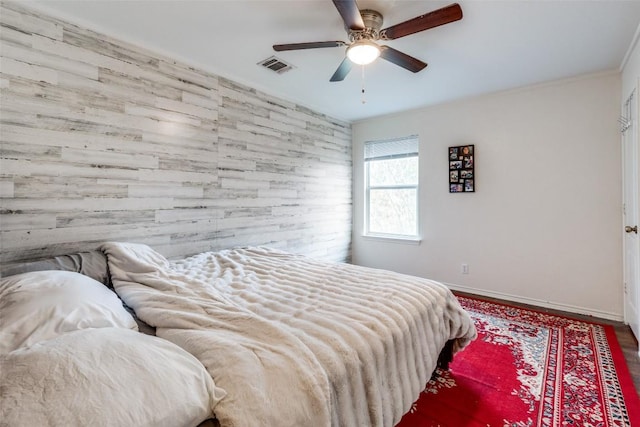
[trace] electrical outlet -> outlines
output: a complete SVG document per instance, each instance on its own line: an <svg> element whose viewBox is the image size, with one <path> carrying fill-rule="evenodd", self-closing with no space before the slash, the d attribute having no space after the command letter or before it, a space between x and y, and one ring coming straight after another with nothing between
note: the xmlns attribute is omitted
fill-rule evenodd
<svg viewBox="0 0 640 427"><path fill-rule="evenodd" d="M468 264L464 263L462 264L461 265L461 273L464 274L469 274L469 268Z"/></svg>

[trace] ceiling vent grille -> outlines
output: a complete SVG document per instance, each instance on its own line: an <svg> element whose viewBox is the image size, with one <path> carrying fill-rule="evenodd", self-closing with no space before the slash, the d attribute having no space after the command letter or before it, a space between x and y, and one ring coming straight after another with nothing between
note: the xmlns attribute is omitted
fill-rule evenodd
<svg viewBox="0 0 640 427"><path fill-rule="evenodd" d="M294 68L291 64L289 64L274 56L272 56L258 63L258 64L275 72L281 74Z"/></svg>

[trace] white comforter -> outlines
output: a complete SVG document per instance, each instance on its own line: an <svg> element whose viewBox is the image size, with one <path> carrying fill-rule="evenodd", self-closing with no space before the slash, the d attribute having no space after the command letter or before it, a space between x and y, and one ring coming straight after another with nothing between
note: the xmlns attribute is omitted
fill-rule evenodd
<svg viewBox="0 0 640 427"><path fill-rule="evenodd" d="M172 263L143 244L107 243L102 248L108 256L110 270L116 291L141 319L157 328L157 335L176 343L194 355L205 365L216 385L228 393L214 409L222 427L394 426L417 398L436 366L438 354L447 340L456 339L455 350L462 348L477 336L473 322L445 286L429 280L345 264L328 263L266 248L247 248L204 253Z"/></svg>

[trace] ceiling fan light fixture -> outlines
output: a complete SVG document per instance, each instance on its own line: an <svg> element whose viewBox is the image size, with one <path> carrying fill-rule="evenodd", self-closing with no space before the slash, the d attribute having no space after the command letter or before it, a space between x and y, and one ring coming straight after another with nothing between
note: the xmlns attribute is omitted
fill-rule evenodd
<svg viewBox="0 0 640 427"><path fill-rule="evenodd" d="M380 56L380 49L377 44L369 40L359 40L348 46L346 53L348 58L354 63L360 65L366 65L371 63Z"/></svg>

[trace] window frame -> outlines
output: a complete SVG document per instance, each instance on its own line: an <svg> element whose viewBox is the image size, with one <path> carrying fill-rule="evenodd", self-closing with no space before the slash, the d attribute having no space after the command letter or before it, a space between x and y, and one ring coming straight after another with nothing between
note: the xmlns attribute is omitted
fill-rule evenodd
<svg viewBox="0 0 640 427"><path fill-rule="evenodd" d="M363 156L364 164L364 224L363 237L369 239L391 241L402 243L413 243L418 244L421 242L420 209L419 191L420 183L419 140L417 135L410 135L412 136L376 141L369 141L365 142L364 147L365 152ZM415 210L416 214L415 229L415 234L401 234L378 232L372 232L370 228L371 194L371 190L415 190ZM418 164L418 176L415 184L406 184L370 185L370 163L376 161L382 161L410 157L416 157ZM401 143L404 141L415 141L416 148L414 153L405 153L393 154L376 158L367 158L367 147L376 144Z"/></svg>

